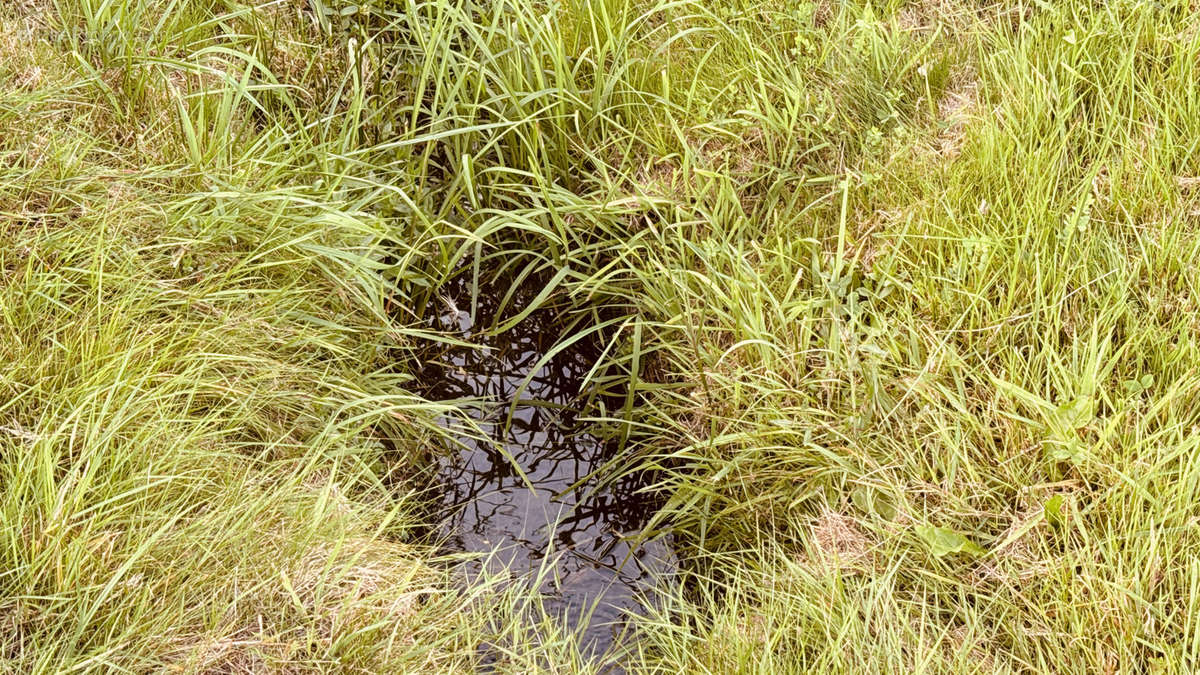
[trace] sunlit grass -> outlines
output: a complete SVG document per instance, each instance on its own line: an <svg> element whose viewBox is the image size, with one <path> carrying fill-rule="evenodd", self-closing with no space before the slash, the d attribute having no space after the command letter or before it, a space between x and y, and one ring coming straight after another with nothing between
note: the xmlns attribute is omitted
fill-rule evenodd
<svg viewBox="0 0 1200 675"><path fill-rule="evenodd" d="M445 406L410 394L420 346L434 336L423 322L450 276L550 279L543 298L577 309L580 327L609 321L617 333L592 379L624 403L591 411L625 445L612 471L654 468L665 507L652 525L672 532L685 568L614 658L645 672L1191 672L1200 666L1200 569L1196 528L1200 402L1197 221L1200 216L1200 21L1188 2L1037 3L564 0L450 1L18 0L0 6L0 572L0 670L19 672L472 672L490 644L506 672L589 670L566 629L541 613L538 600L496 579L467 587L422 538L430 497L421 466L446 443Z"/></svg>

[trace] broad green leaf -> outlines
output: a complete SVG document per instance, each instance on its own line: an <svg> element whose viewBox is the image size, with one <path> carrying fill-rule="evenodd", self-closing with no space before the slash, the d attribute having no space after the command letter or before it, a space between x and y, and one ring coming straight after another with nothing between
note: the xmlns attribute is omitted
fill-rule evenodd
<svg viewBox="0 0 1200 675"><path fill-rule="evenodd" d="M1059 527L1064 523L1063 506L1065 500L1061 494L1054 494L1044 505L1044 513L1048 522L1055 527Z"/></svg>
<svg viewBox="0 0 1200 675"><path fill-rule="evenodd" d="M1126 394L1132 396L1140 393L1150 388L1154 382L1154 376L1151 374L1147 374L1138 379L1131 379L1122 381L1122 386Z"/></svg>
<svg viewBox="0 0 1200 675"><path fill-rule="evenodd" d="M1058 406L1052 416L1052 424L1061 430L1075 430L1084 427L1093 420L1095 413L1095 402L1091 397L1081 396Z"/></svg>
<svg viewBox="0 0 1200 675"><path fill-rule="evenodd" d="M887 520L893 520L898 512L891 500L879 491L867 486L860 485L851 492L851 500L859 510L865 513L873 513Z"/></svg>
<svg viewBox="0 0 1200 675"><path fill-rule="evenodd" d="M942 557L956 553L964 553L974 556L986 554L983 549L966 536L949 528L929 526L917 526L916 531L929 547L932 554L937 557Z"/></svg>
<svg viewBox="0 0 1200 675"><path fill-rule="evenodd" d="M1054 439L1043 441L1043 450L1048 458L1058 461L1066 461L1076 463L1081 459L1083 447L1077 438L1068 438L1066 439Z"/></svg>

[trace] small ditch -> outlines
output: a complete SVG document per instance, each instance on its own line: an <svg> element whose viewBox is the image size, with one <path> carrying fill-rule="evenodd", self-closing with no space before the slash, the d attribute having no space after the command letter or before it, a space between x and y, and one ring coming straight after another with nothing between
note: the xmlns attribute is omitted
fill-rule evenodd
<svg viewBox="0 0 1200 675"><path fill-rule="evenodd" d="M586 405L599 399L586 380L604 350L600 330L555 352L568 327L566 310L552 305L540 307L507 331L493 336L487 329L519 314L543 287L541 281L527 281L515 290L502 312L498 306L509 288L482 288L473 302L467 278L445 286L430 325L478 348L439 345L424 356L418 379L422 394L430 400L455 401L484 434L458 433L458 444L436 459L436 479L443 490L437 537L450 551L487 554L467 572L508 570L527 580L541 572L543 606L579 635L582 653L596 657L610 652L628 613L640 611L643 601L672 576L677 566L669 540L639 537L658 504L644 491L650 477L631 472L612 480L601 469L614 460L621 444L602 438L584 418L596 412Z"/></svg>

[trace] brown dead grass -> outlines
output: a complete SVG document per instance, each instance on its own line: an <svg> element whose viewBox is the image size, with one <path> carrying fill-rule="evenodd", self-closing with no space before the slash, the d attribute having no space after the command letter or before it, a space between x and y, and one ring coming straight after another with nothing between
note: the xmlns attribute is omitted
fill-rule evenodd
<svg viewBox="0 0 1200 675"><path fill-rule="evenodd" d="M979 83L974 73L966 69L961 69L952 76L947 90L938 103L938 112L941 129L934 142L934 150L939 156L948 161L956 159L961 153L967 135L969 124L979 115Z"/></svg>
<svg viewBox="0 0 1200 675"><path fill-rule="evenodd" d="M35 45L43 36L45 25L36 12L27 12L15 18L6 18L0 15L0 74L7 72L11 78L7 86L15 85L18 90L32 90L41 84L44 78L43 59L39 59Z"/></svg>
<svg viewBox="0 0 1200 675"><path fill-rule="evenodd" d="M806 561L807 566L823 573L834 573L852 574L867 573L875 567L875 542L858 524L854 519L827 508L811 522L809 529L811 549Z"/></svg>
<svg viewBox="0 0 1200 675"><path fill-rule="evenodd" d="M232 574L226 583L258 591L239 604L237 614L227 613L220 625L206 630L186 630L170 641L174 655L168 672L211 673L322 672L320 655L334 652L339 644L371 644L356 660L366 672L391 672L425 630L437 630L427 613L420 613L421 602L437 584L434 574L408 546L361 536L336 542L322 541L295 555L281 557L276 567L277 582ZM287 541L277 541L277 551L287 547Z"/></svg>

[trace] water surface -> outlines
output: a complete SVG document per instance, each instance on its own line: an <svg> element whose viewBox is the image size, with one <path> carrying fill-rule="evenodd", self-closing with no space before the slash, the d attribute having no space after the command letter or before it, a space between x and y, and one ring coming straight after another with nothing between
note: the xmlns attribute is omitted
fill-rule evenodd
<svg viewBox="0 0 1200 675"><path fill-rule="evenodd" d="M540 588L547 609L581 631L584 653L599 654L608 651L621 629L624 614L640 608L639 594L653 592L655 583L675 568L670 545L662 539L639 543L639 534L654 506L644 492L644 477L629 474L612 483L592 474L612 458L618 447L590 432L589 425L580 420L585 380L601 352L600 339L582 339L542 362L561 337L564 316L552 308L540 309L500 336L488 336L485 331L495 318L496 293L482 293L473 316L465 282L449 288L436 324L485 349L450 347L428 358L420 375L426 397L437 400L479 399L481 403L462 406L487 435L486 440L460 436L463 445L440 458L436 475L445 492L441 535L453 551L493 553L486 563L493 572L505 568L524 576L550 565L550 573ZM510 316L540 289L519 289Z"/></svg>

